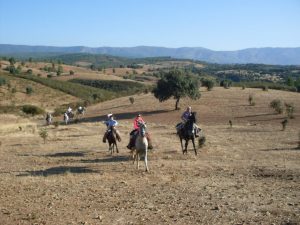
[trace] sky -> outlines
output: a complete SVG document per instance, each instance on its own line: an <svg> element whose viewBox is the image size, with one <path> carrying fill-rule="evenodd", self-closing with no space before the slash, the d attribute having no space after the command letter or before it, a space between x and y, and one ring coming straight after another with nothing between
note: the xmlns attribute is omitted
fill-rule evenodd
<svg viewBox="0 0 300 225"><path fill-rule="evenodd" d="M0 0L0 44L44 45L51 46L125 47L144 46L155 46L176 48L181 47L202 47L214 50L236 50L257 47L300 47L300 0L171 0L12 0Z"/></svg>

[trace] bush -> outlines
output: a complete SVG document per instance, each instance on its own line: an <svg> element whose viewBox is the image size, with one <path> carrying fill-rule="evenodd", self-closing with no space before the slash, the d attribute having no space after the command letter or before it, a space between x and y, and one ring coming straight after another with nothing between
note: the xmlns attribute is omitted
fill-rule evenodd
<svg viewBox="0 0 300 225"><path fill-rule="evenodd" d="M275 111L276 112L279 114L283 113L283 105L281 101L282 100L276 99L270 102L270 108L273 108Z"/></svg>
<svg viewBox="0 0 300 225"><path fill-rule="evenodd" d="M288 121L289 120L285 119L281 122L282 126L282 131L285 131Z"/></svg>
<svg viewBox="0 0 300 225"><path fill-rule="evenodd" d="M248 98L248 101L250 106L254 106L254 104L255 106L254 97L251 93Z"/></svg>
<svg viewBox="0 0 300 225"><path fill-rule="evenodd" d="M26 94L30 95L31 94L33 93L33 90L31 86L27 86L29 87L26 87Z"/></svg>
<svg viewBox="0 0 300 225"><path fill-rule="evenodd" d="M53 122L54 127L57 128L59 125L59 121L54 121L56 122Z"/></svg>
<svg viewBox="0 0 300 225"><path fill-rule="evenodd" d="M70 75L74 75L75 74L73 70L70 70L69 73Z"/></svg>
<svg viewBox="0 0 300 225"><path fill-rule="evenodd" d="M44 110L36 106L32 105L23 105L22 107L22 111L27 114L31 114L32 116L40 114L44 114L45 113Z"/></svg>
<svg viewBox="0 0 300 225"><path fill-rule="evenodd" d="M267 87L266 85L262 87L263 92L264 91L268 91L268 85Z"/></svg>
<svg viewBox="0 0 300 225"><path fill-rule="evenodd" d="M5 78L0 77L0 86L2 86L6 84L7 82Z"/></svg>
<svg viewBox="0 0 300 225"><path fill-rule="evenodd" d="M16 87L14 87L11 89L11 93L16 93L17 92Z"/></svg>
<svg viewBox="0 0 300 225"><path fill-rule="evenodd" d="M26 72L26 73L31 75L33 73L32 69L28 69Z"/></svg>
<svg viewBox="0 0 300 225"><path fill-rule="evenodd" d="M210 91L213 89L214 85L214 81L209 79L203 79L202 81L201 79L202 85L202 86L207 87L207 90Z"/></svg>
<svg viewBox="0 0 300 225"><path fill-rule="evenodd" d="M293 103L285 103L286 112L289 119L293 119L294 118L294 114L293 116L294 112L294 107Z"/></svg>
<svg viewBox="0 0 300 225"><path fill-rule="evenodd" d="M46 140L48 136L48 131L44 128L42 129L41 129L39 133L40 137L44 140L44 145L46 142Z"/></svg>
<svg viewBox="0 0 300 225"><path fill-rule="evenodd" d="M133 98L135 97L129 97L129 100L131 104L133 104L135 99Z"/></svg>

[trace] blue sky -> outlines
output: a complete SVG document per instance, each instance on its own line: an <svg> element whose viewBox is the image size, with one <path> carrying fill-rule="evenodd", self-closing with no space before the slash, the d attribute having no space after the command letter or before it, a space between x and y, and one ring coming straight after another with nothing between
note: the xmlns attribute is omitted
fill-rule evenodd
<svg viewBox="0 0 300 225"><path fill-rule="evenodd" d="M214 50L234 50L255 47L300 47L300 0L170 0L44 0L0 0L0 44L50 45L55 46L76 46L80 45L92 47L108 46L115 47L128 47L144 45L151 46L174 47L202 47Z"/></svg>

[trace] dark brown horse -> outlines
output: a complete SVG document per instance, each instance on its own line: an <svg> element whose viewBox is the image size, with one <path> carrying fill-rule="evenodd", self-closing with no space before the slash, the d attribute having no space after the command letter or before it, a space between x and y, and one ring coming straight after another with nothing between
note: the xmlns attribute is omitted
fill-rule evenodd
<svg viewBox="0 0 300 225"><path fill-rule="evenodd" d="M183 154L187 154L187 148L189 140L191 140L193 144L194 152L195 150L195 155L197 155L197 150L195 146L195 141L196 137L195 136L194 125L196 122L196 112L192 112L188 120L184 125L177 133L180 139L180 141L182 149ZM183 146L183 140L185 140L185 149Z"/></svg>
<svg viewBox="0 0 300 225"><path fill-rule="evenodd" d="M116 148L116 152L119 153L118 147L117 144L117 140L120 141L121 141L121 139L119 135L118 136L117 131L114 127L110 129L107 132L107 138L109 146L109 152L110 150L111 154L113 154Z"/></svg>

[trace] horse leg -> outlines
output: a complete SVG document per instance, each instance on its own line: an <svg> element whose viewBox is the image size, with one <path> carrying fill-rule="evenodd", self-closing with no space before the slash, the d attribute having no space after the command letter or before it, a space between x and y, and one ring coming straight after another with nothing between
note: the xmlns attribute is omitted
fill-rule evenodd
<svg viewBox="0 0 300 225"><path fill-rule="evenodd" d="M195 138L192 138L193 147L195 152L195 155L197 155L197 151L195 145Z"/></svg>
<svg viewBox="0 0 300 225"><path fill-rule="evenodd" d="M185 149L184 151L187 155L187 151L188 141L190 140L186 139L185 142Z"/></svg>
<svg viewBox="0 0 300 225"><path fill-rule="evenodd" d="M184 149L182 139L180 136L180 141L183 154L184 154Z"/></svg>
<svg viewBox="0 0 300 225"><path fill-rule="evenodd" d="M116 152L119 153L118 146L117 147L117 142L115 142Z"/></svg>
<svg viewBox="0 0 300 225"><path fill-rule="evenodd" d="M138 151L136 155L137 165L137 170L139 170L139 155Z"/></svg>
<svg viewBox="0 0 300 225"><path fill-rule="evenodd" d="M149 171L147 163L147 147L145 151L144 162L145 162L146 172L150 172Z"/></svg>

